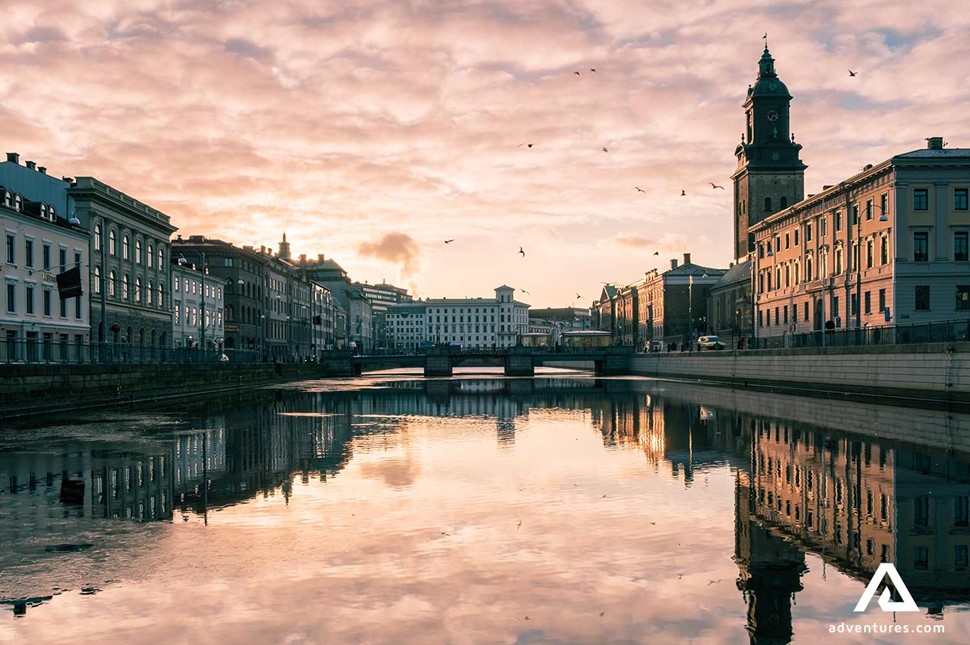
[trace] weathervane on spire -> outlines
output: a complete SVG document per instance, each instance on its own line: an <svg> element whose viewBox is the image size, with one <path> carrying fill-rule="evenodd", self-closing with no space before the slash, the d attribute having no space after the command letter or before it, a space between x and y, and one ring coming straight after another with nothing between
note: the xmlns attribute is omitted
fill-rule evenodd
<svg viewBox="0 0 970 645"><path fill-rule="evenodd" d="M765 48L767 51L767 32L765 32L762 38L763 38L765 44Z"/></svg>

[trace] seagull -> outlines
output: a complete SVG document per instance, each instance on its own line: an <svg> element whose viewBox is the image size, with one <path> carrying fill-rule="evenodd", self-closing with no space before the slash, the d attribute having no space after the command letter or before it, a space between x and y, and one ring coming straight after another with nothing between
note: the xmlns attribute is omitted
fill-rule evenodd
<svg viewBox="0 0 970 645"><path fill-rule="evenodd" d="M686 196L686 191L683 189L682 188L681 196Z"/></svg>
<svg viewBox="0 0 970 645"><path fill-rule="evenodd" d="M576 294L576 299L580 299L583 297L579 294Z"/></svg>
<svg viewBox="0 0 970 645"><path fill-rule="evenodd" d="M850 78L851 77L856 77L857 75L858 74L850 69L848 70Z"/></svg>
<svg viewBox="0 0 970 645"><path fill-rule="evenodd" d="M518 252L523 256L521 257L525 257L525 255L526 255L524 250L520 245L520 248Z"/></svg>
<svg viewBox="0 0 970 645"><path fill-rule="evenodd" d="M454 241L454 239L450 239L443 242L446 244L448 244Z"/></svg>
<svg viewBox="0 0 970 645"><path fill-rule="evenodd" d="M594 68L590 68L590 72L595 73L597 70Z"/></svg>
<svg viewBox="0 0 970 645"><path fill-rule="evenodd" d="M522 143L517 146L517 147L521 147L524 145L528 147L529 148L533 147L534 144L532 143Z"/></svg>
<svg viewBox="0 0 970 645"><path fill-rule="evenodd" d="M602 149L603 152L608 152L608 148L605 146L603 146Z"/></svg>
<svg viewBox="0 0 970 645"><path fill-rule="evenodd" d="M713 190L714 189L719 189L724 190L724 187L716 184L712 182L708 182L711 184Z"/></svg>
<svg viewBox="0 0 970 645"><path fill-rule="evenodd" d="M532 295L528 291L524 289L520 289L520 290L522 293Z"/></svg>
<svg viewBox="0 0 970 645"><path fill-rule="evenodd" d="M659 251L656 251L652 254L655 256L659 256Z"/></svg>
<svg viewBox="0 0 970 645"><path fill-rule="evenodd" d="M578 76L580 75L580 72L579 71L575 71L574 74Z"/></svg>
<svg viewBox="0 0 970 645"><path fill-rule="evenodd" d="M522 525L522 521L520 519L517 524L517 529Z"/></svg>
<svg viewBox="0 0 970 645"><path fill-rule="evenodd" d="M637 186L635 186L635 188L638 192L645 193L646 191L641 188Z"/></svg>

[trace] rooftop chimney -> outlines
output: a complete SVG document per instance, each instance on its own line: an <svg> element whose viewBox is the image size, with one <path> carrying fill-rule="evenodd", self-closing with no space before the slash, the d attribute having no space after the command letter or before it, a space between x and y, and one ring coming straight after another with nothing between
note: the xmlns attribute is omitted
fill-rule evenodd
<svg viewBox="0 0 970 645"><path fill-rule="evenodd" d="M36 166L35 162L30 160L26 160L28 161L25 161L25 165L28 169L35 170Z"/></svg>
<svg viewBox="0 0 970 645"><path fill-rule="evenodd" d="M38 166L36 170L42 174L46 174L47 170L47 168L42 166Z"/></svg>
<svg viewBox="0 0 970 645"><path fill-rule="evenodd" d="M678 260L676 259L671 259L670 261L672 270L677 268L678 266Z"/></svg>
<svg viewBox="0 0 970 645"><path fill-rule="evenodd" d="M325 255L321 253L322 254L318 254L318 258L317 262L319 263L323 263L325 260Z"/></svg>
<svg viewBox="0 0 970 645"><path fill-rule="evenodd" d="M943 137L928 137L926 140L928 149L943 149Z"/></svg>
<svg viewBox="0 0 970 645"><path fill-rule="evenodd" d="M19 164L19 154L14 152L6 152L7 162L11 162L15 164Z"/></svg>
<svg viewBox="0 0 970 645"><path fill-rule="evenodd" d="M690 253L684 253L683 256L684 260L683 261L685 265L690 264L691 262L691 257Z"/></svg>

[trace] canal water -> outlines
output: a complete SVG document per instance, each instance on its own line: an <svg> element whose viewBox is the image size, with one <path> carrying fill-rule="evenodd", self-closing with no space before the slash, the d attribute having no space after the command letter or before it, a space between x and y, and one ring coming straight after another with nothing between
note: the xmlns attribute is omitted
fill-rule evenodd
<svg viewBox="0 0 970 645"><path fill-rule="evenodd" d="M638 378L604 378L550 369L529 380L481 374L434 380L392 371L354 380L313 381L170 408L110 411L0 430L0 642L357 643L417 644L798 643L967 643L970 630L970 455L970 417L959 413L765 394ZM853 611L878 568L892 562L903 588L890 578L890 603L913 597L919 611L883 611L881 585L863 612Z"/></svg>

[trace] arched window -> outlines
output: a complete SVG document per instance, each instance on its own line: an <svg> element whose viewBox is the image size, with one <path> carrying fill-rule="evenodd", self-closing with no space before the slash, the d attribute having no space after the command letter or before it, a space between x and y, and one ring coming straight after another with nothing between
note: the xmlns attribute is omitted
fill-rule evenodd
<svg viewBox="0 0 970 645"><path fill-rule="evenodd" d="M225 310L225 317L227 322L232 322L234 319L234 309L232 305L228 305Z"/></svg>
<svg viewBox="0 0 970 645"><path fill-rule="evenodd" d="M148 268L152 268L154 263L153 250L153 245L150 243L148 243L147 248L147 253L146 257L147 263ZM153 332L154 334L154 329Z"/></svg>
<svg viewBox="0 0 970 645"><path fill-rule="evenodd" d="M770 211L772 210L772 206L771 197L765 197L764 202L764 210L766 211Z"/></svg>
<svg viewBox="0 0 970 645"><path fill-rule="evenodd" d="M142 281L141 277L136 277L135 282L135 302L140 304L142 301Z"/></svg>
<svg viewBox="0 0 970 645"><path fill-rule="evenodd" d="M158 307L162 307L164 302L164 287L163 283L159 283L157 294L157 301L156 303Z"/></svg>
<svg viewBox="0 0 970 645"><path fill-rule="evenodd" d="M135 264L142 264L142 243L139 238L135 243Z"/></svg>
<svg viewBox="0 0 970 645"><path fill-rule="evenodd" d="M114 230L109 231L108 248L109 255L116 256L116 234Z"/></svg>
<svg viewBox="0 0 970 645"><path fill-rule="evenodd" d="M806 256L805 260L806 266L805 277L806 281L810 281L814 279L813 276L813 261L812 256Z"/></svg>
<svg viewBox="0 0 970 645"><path fill-rule="evenodd" d="M115 297L117 292L117 288L116 281L117 280L115 271L111 270L109 273L108 288L108 295L111 297Z"/></svg>
<svg viewBox="0 0 970 645"><path fill-rule="evenodd" d="M130 256L130 241L128 236L124 234L122 242L122 256L123 260L129 260Z"/></svg>
<svg viewBox="0 0 970 645"><path fill-rule="evenodd" d="M129 276L127 273L123 275L122 282L122 301L128 301L130 296L129 292L130 290L130 281Z"/></svg>
<svg viewBox="0 0 970 645"><path fill-rule="evenodd" d="M147 284L146 300L146 304L150 305L154 304L154 294L153 283L150 279Z"/></svg>
<svg viewBox="0 0 970 645"><path fill-rule="evenodd" d="M95 294L101 294L101 269L99 265L94 267L93 279L94 281L93 290Z"/></svg>
<svg viewBox="0 0 970 645"><path fill-rule="evenodd" d="M102 247L101 232L101 224L96 224L94 228L94 251L100 251Z"/></svg>
<svg viewBox="0 0 970 645"><path fill-rule="evenodd" d="M160 244L157 251L157 268L161 270L164 266L163 259L164 249Z"/></svg>
<svg viewBox="0 0 970 645"><path fill-rule="evenodd" d="M800 283L800 265L796 262L793 266L793 271L794 275L793 278L796 285Z"/></svg>
<svg viewBox="0 0 970 645"><path fill-rule="evenodd" d="M787 207L787 197L783 196L780 199L780 208L783 209Z"/></svg>

